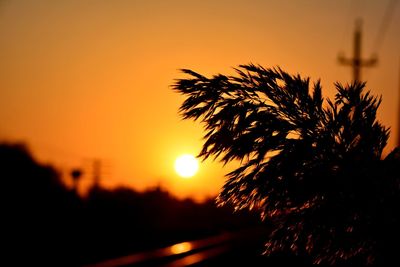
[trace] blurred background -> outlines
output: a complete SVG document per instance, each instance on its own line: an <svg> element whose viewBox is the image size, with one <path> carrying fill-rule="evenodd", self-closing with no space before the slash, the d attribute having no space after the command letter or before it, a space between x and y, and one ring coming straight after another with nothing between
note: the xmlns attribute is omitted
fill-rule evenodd
<svg viewBox="0 0 400 267"><path fill-rule="evenodd" d="M242 64L253 63L268 67L280 66L283 70L321 81L325 96L334 98L334 82L348 83L353 80L355 39L358 31L361 65L360 78L375 95L383 95L383 100L378 116L383 124L391 127L391 135L385 153L389 152L396 146L399 134L400 40L400 4L395 0L376 1L372 0L286 1L269 0L231 1L132 0L105 1L0 0L0 130L2 178L6 185L2 187L7 218L18 238L11 238L22 255L33 250L38 259L61 265L79 265L92 263L141 251L147 251L181 242L263 227L256 215L245 213L233 214L230 208L217 208L213 201L224 181L224 175L235 167L237 162L226 166L211 160L200 162L198 170L191 178L182 178L174 169L175 159L184 154L197 155L201 150L203 133L201 123L181 120L177 111L184 98L170 90L174 80L185 76L178 69L188 68L208 76L218 73L234 74L233 67ZM257 252L262 251L262 243L256 238L251 242L261 245ZM44 245L38 247L38 240L44 240Z"/></svg>

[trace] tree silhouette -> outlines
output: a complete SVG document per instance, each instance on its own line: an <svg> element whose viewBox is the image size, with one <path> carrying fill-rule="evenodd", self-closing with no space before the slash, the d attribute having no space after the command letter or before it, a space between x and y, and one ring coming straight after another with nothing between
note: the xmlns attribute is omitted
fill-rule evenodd
<svg viewBox="0 0 400 267"><path fill-rule="evenodd" d="M235 68L236 76L227 76L219 74L209 78L187 69L181 70L191 78L176 80L173 89L187 97L179 110L184 119L201 120L205 126L204 144L199 156L205 159L212 157L226 163L235 160L240 161L240 166L226 175L226 181L217 200L219 204L233 204L236 209L254 209L260 212L262 219L273 222L275 227L266 246L266 254L289 250L297 254L311 256L314 263L343 264L347 263L378 264L388 259L389 251L396 244L397 226L399 222L399 154L396 150L383 161L381 157L390 132L376 120L376 113L382 100L364 91L365 83L356 82L345 86L335 83L337 91L334 101L323 99L319 80L311 86L309 78L304 79L297 75L290 75L279 68L269 69L250 64Z"/></svg>

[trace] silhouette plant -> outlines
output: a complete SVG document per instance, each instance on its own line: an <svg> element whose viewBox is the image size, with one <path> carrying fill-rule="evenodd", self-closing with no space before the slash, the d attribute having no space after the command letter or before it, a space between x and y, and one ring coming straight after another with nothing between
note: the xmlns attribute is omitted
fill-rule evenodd
<svg viewBox="0 0 400 267"><path fill-rule="evenodd" d="M268 69L250 64L235 68L236 76L227 76L219 74L209 78L187 69L181 70L192 77L185 79L177 79L172 88L187 97L180 108L180 114L185 119L199 120L205 124L204 145L199 155L203 160L212 157L226 163L237 160L241 166L226 175L226 181L217 199L218 204L233 204L236 209L253 209L261 213L261 219L273 222L274 227L266 246L266 254L289 250L297 254L311 256L314 263L343 264L347 262L369 264L380 262L386 258L388 248L397 242L393 237L399 222L399 185L398 168L399 158L397 150L382 161L381 156L389 136L389 130L376 120L376 113L382 100L364 91L365 83L356 82L345 86L335 83L337 91L334 101L324 99L319 80L311 86L309 78L304 79L297 75L291 75L278 68Z"/></svg>

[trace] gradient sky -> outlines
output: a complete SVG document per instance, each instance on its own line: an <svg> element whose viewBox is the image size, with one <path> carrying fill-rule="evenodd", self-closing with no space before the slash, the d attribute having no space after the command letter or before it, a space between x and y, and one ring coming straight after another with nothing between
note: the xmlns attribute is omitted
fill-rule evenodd
<svg viewBox="0 0 400 267"><path fill-rule="evenodd" d="M177 69L190 68L203 74L232 73L232 67L251 62L268 67L281 66L284 70L310 77L314 80L321 79L325 95L333 96L333 84L336 80L344 83L351 81L351 68L337 64L337 56L340 51L351 57L355 18L363 18L363 58L377 52L379 63L376 67L362 70L362 77L374 94L384 95L378 118L386 125L393 128L388 150L394 147L397 130L397 106L400 75L400 2L393 6L392 19L383 33L380 29L389 0L285 0L253 0L249 1L219 0L188 1L176 0L89 1L81 0L2 0L0 6L0 140L24 140L41 161L52 163L65 173L74 167L83 167L86 173L84 183L91 183L91 164L95 158L102 160L101 183L108 186L127 185L140 189L160 184L182 197L191 196L199 198L217 193L223 182L223 174L230 169L209 161L201 165L199 174L188 180L181 179L173 172L173 161L182 153L198 153L201 147L202 128L200 124L181 120L176 112L184 98L169 88L176 78L184 77Z"/></svg>

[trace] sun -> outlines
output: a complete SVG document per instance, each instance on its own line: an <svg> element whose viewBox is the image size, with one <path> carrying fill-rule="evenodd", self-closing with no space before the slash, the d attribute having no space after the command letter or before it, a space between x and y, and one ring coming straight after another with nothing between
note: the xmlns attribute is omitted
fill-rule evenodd
<svg viewBox="0 0 400 267"><path fill-rule="evenodd" d="M189 178L195 175L197 172L199 168L198 160L192 155L190 154L186 154L179 156L175 161L175 170L179 176L183 177L184 178Z"/></svg>

